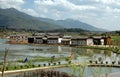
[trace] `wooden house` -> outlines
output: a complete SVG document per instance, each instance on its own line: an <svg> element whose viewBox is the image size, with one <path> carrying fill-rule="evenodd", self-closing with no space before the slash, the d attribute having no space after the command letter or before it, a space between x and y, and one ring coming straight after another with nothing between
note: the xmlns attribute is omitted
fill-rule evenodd
<svg viewBox="0 0 120 77"><path fill-rule="evenodd" d="M41 36L35 36L34 39L34 43L39 44L43 44L43 37Z"/></svg>
<svg viewBox="0 0 120 77"><path fill-rule="evenodd" d="M105 36L104 39L104 45L110 45L111 43L111 37L109 36Z"/></svg>
<svg viewBox="0 0 120 77"><path fill-rule="evenodd" d="M104 45L105 44L104 40L105 42L105 38L101 36L93 36L93 41L94 45Z"/></svg>
<svg viewBox="0 0 120 77"><path fill-rule="evenodd" d="M46 36L46 33L33 33L32 37L33 36Z"/></svg>
<svg viewBox="0 0 120 77"><path fill-rule="evenodd" d="M61 42L62 45L70 45L71 43L71 39L62 39Z"/></svg>
<svg viewBox="0 0 120 77"><path fill-rule="evenodd" d="M15 44L17 43L22 44L28 43L28 39L27 35L21 34L13 34L15 35L11 35L9 41L10 43Z"/></svg>
<svg viewBox="0 0 120 77"><path fill-rule="evenodd" d="M28 39L28 43L34 43L34 37L33 36L29 36Z"/></svg>
<svg viewBox="0 0 120 77"><path fill-rule="evenodd" d="M59 33L46 33L47 36L56 36L63 37L63 34Z"/></svg>
<svg viewBox="0 0 120 77"><path fill-rule="evenodd" d="M58 44L59 36L48 36L47 39L47 44Z"/></svg>
<svg viewBox="0 0 120 77"><path fill-rule="evenodd" d="M71 44L71 40L72 36L63 36L62 41L61 39L61 44L66 45L70 45Z"/></svg>
<svg viewBox="0 0 120 77"><path fill-rule="evenodd" d="M71 45L82 46L83 46L90 45L88 46L93 45L93 38L83 37L73 37L71 40Z"/></svg>

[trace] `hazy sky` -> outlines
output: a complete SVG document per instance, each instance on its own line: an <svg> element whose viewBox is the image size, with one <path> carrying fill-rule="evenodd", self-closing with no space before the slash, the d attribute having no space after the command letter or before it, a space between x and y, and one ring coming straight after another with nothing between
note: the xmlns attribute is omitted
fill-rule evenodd
<svg viewBox="0 0 120 77"><path fill-rule="evenodd" d="M102 28L110 30L120 30L120 0L0 0L0 8L10 8L12 7L17 9L30 15L38 17L42 17L54 19L58 20L59 19L65 19L70 18L79 20L83 22L85 22L99 28Z"/></svg>

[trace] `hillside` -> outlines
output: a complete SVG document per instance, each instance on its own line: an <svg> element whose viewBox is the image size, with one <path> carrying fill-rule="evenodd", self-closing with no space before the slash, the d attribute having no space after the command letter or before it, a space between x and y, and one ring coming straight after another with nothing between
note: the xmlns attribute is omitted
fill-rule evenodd
<svg viewBox="0 0 120 77"><path fill-rule="evenodd" d="M12 29L26 29L41 30L51 30L63 28L61 26L46 22L41 21L36 18L37 17L33 17L31 16L26 14L16 10L17 9L11 8L9 9L0 9L0 26L6 27Z"/></svg>
<svg viewBox="0 0 120 77"><path fill-rule="evenodd" d="M42 21L43 21L56 24L57 25L59 25L65 28L69 28L67 29L72 28L79 28L84 30L95 31L105 31L107 30L97 28L93 26L86 23L84 23L80 21L71 19L59 20L54 20L46 18L38 18Z"/></svg>
<svg viewBox="0 0 120 77"><path fill-rule="evenodd" d="M57 21L59 25L60 23L60 25L65 27L68 28L80 28L85 30L94 31L103 31L103 29L100 29L90 25L86 23L81 22L81 21L71 19L67 19L65 20L59 20Z"/></svg>
<svg viewBox="0 0 120 77"><path fill-rule="evenodd" d="M63 28L67 29L76 28L74 29L79 28L80 30L84 29L82 30L97 31L105 31L102 29L97 28L85 23L81 22L77 20L70 19L62 20L56 20L45 18L38 17L34 17L19 11L13 8L8 8L10 9L0 9L0 28L3 27L5 27L9 29L17 29L32 30L37 30L41 31L40 30L44 31L48 30L52 30L65 29Z"/></svg>

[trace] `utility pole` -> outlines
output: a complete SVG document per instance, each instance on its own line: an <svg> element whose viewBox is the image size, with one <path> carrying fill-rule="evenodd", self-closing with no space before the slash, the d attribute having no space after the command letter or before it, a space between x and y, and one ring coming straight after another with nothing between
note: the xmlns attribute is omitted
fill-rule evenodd
<svg viewBox="0 0 120 77"><path fill-rule="evenodd" d="M4 77L4 72L6 68L6 62L8 51L8 49L6 47L4 58L4 62L2 72L2 77Z"/></svg>

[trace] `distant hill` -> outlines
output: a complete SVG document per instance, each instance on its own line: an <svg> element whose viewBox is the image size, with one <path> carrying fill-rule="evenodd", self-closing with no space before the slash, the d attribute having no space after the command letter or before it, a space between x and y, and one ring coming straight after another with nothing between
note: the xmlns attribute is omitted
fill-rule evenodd
<svg viewBox="0 0 120 77"><path fill-rule="evenodd" d="M71 19L67 19L65 20L59 20L57 21L60 25L65 27L68 28L80 28L85 30L94 31L103 31L103 29L100 29L90 25L86 23L81 22L81 21Z"/></svg>
<svg viewBox="0 0 120 77"><path fill-rule="evenodd" d="M3 27L11 29L22 29L29 30L27 29L38 30L44 30L42 31L47 30L55 30L62 29L66 28L64 29L70 29L71 31L71 28L79 28L79 30L83 30L96 31L105 31L102 29L97 28L85 23L81 22L77 20L70 19L62 20L56 20L45 18L38 17L34 17L19 11L13 8L8 8L10 9L0 9L0 28Z"/></svg>
<svg viewBox="0 0 120 77"><path fill-rule="evenodd" d="M95 31L106 31L106 30L98 28L95 27L86 23L84 23L80 21L71 19L59 20L54 20L46 18L38 18L42 21L43 21L56 24L57 25L63 26L65 28L79 28L84 30Z"/></svg>
<svg viewBox="0 0 120 77"><path fill-rule="evenodd" d="M37 19L39 18L33 17L31 16L21 12L13 8L9 8L11 9L0 9L0 26L5 27L12 29L26 29L41 30L51 30L63 28L61 26L46 22L44 22Z"/></svg>

